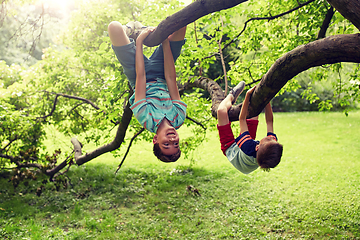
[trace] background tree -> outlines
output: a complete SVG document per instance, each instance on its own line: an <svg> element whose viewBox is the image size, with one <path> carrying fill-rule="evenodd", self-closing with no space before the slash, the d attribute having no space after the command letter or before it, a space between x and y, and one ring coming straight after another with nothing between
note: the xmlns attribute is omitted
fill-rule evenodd
<svg viewBox="0 0 360 240"><path fill-rule="evenodd" d="M0 152L1 166L5 168L12 164L16 165L12 179L15 186L21 179L30 178L42 172L55 181L64 181L60 176L73 164L81 165L108 151L119 157L119 149L125 141L150 140L153 135L143 129L133 117L127 101L131 93L121 67L113 53L106 30L109 22L116 20L125 23L131 20L138 20L158 29L147 38L147 45L155 46L172 32L188 24L187 41L183 52L177 62L177 69L182 98L188 105L186 125L194 124L194 135L182 140L182 151L188 155L198 142L205 138L205 129L214 126L211 115L216 117L216 108L226 94L227 85L232 86L244 79L248 85L259 84L253 96L249 110L249 117L259 114L264 106L280 91L293 91L300 87L297 74L317 66L326 66L311 70L304 76L312 79L308 83L326 79L336 73L338 77L334 86L340 104L348 106L357 101L359 92L358 65L346 66L348 76L344 76L342 62L360 63L359 38L356 13L349 18L354 24L348 21L325 1L310 0L306 2L291 1L284 5L281 1L259 2L229 1L196 1L185 8L175 0L162 3L120 1L92 2L81 7L73 15L67 31L60 37L67 48L61 51L50 47L45 50L41 61L29 68L1 64L2 73L0 95L1 145ZM46 136L45 127L50 124L70 138L78 134L82 143L97 143L99 147L82 155L82 145L76 138L72 138L73 148L59 150L52 154L47 153L43 141ZM231 121L236 121L242 104L229 110ZM307 88L304 92L310 100L315 101L319 98ZM322 108L331 108L332 102L327 99L319 103ZM209 93L212 102L200 97L207 94L203 90ZM131 133L135 138L126 137L126 133ZM148 48L146 54L152 51Z"/></svg>

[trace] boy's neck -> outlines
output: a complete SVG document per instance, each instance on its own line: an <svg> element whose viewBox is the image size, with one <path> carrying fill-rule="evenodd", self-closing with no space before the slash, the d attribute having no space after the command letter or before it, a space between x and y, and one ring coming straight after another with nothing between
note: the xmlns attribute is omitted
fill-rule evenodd
<svg viewBox="0 0 360 240"><path fill-rule="evenodd" d="M157 130L157 132L161 129L165 128L169 128L169 127L173 128L173 127L169 121L166 117L164 117L159 126Z"/></svg>

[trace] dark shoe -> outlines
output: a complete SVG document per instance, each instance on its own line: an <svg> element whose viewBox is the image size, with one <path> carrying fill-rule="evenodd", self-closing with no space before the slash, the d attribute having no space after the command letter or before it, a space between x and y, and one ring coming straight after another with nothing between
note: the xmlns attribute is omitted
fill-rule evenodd
<svg viewBox="0 0 360 240"><path fill-rule="evenodd" d="M230 90L229 94L232 94L234 98L233 99L232 103L233 105L236 101L238 97L242 92L243 91L245 86L245 82L243 81L242 81L236 85L232 90Z"/></svg>

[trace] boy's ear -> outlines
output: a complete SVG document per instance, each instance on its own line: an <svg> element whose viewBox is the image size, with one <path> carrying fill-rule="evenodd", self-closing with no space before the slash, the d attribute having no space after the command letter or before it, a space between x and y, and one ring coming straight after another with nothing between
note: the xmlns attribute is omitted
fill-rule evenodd
<svg viewBox="0 0 360 240"><path fill-rule="evenodd" d="M255 150L258 151L259 147L259 143L257 146L256 144Z"/></svg>
<svg viewBox="0 0 360 240"><path fill-rule="evenodd" d="M154 135L153 140L153 144L156 144L157 142L157 135Z"/></svg>

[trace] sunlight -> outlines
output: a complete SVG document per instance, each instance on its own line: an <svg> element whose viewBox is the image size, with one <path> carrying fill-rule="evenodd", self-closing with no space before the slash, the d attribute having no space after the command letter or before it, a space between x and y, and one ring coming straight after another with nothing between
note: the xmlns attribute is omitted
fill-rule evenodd
<svg viewBox="0 0 360 240"><path fill-rule="evenodd" d="M39 0L38 3L43 4L44 8L47 9L55 9L58 11L63 12L63 13L68 11L69 8L73 7L74 3L74 1L72 0Z"/></svg>

